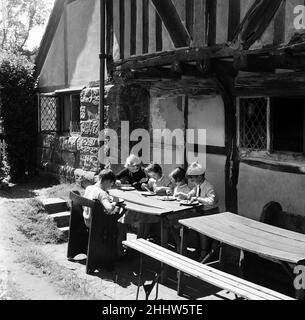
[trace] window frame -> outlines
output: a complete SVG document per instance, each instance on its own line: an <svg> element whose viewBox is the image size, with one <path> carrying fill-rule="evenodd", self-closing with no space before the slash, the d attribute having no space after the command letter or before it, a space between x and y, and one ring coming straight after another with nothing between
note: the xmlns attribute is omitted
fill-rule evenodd
<svg viewBox="0 0 305 320"><path fill-rule="evenodd" d="M72 108L73 96L77 96L80 97L82 90L86 87L79 87L77 88L63 89L55 90L54 92L42 93L38 93L38 129L40 133L44 133L48 134L51 133L55 133L61 135L68 135L73 136L80 135L80 124L79 126L79 130L77 131L72 130L71 126L72 118ZM56 130L41 130L41 97L47 97L56 98ZM65 115L64 111L65 103L65 98L68 96L70 106L70 110L69 112L70 116L69 127L66 131L64 128L64 123ZM81 104L79 100L79 113L80 111ZM79 119L80 122L80 116Z"/></svg>
<svg viewBox="0 0 305 320"><path fill-rule="evenodd" d="M273 147L273 138L271 112L271 102L272 96L260 95L255 96L242 96L236 97L236 102L237 136L237 145L239 149L240 153L241 160L252 159L263 159L280 162L285 162L289 161L294 162L302 162L304 165L305 155L305 95L304 98L304 113L303 123L304 121L303 130L303 153L298 153L286 151L275 151ZM241 99L250 99L252 98L263 98L267 100L267 108L266 112L267 118L266 126L267 144L267 150L256 150L256 151L246 148L241 147L240 117Z"/></svg>
<svg viewBox="0 0 305 320"><path fill-rule="evenodd" d="M38 94L38 130L40 133L47 134L58 133L60 130L60 124L59 119L60 121L60 114L59 107L58 96L53 92L49 92L51 93L42 93ZM56 112L55 110L56 115L55 118L55 122L54 126L55 126L54 130L43 130L42 127L42 121L41 123L42 118L41 111L42 113L41 98L54 98L55 100L55 104Z"/></svg>

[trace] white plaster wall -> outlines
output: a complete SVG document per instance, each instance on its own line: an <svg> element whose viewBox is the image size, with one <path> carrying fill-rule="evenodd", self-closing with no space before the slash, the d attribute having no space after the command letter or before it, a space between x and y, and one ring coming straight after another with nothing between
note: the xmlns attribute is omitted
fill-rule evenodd
<svg viewBox="0 0 305 320"><path fill-rule="evenodd" d="M39 81L39 87L54 86L63 86L65 83L65 79L64 56L64 40L63 33L64 35L63 29L64 31L63 22L63 16L62 16L56 32L52 43L44 64L41 71Z"/></svg>
<svg viewBox="0 0 305 320"><path fill-rule="evenodd" d="M264 205L271 201L276 201L280 203L285 211L305 216L305 176L296 174L284 173L257 168L245 164L241 164L240 169L238 189L238 198L239 214L253 219L258 220Z"/></svg>
<svg viewBox="0 0 305 320"><path fill-rule="evenodd" d="M221 96L216 95L214 96L204 96L189 98L189 103L188 128L195 129L207 129L207 145L214 146L225 147L225 125L224 106L223 101Z"/></svg>
<svg viewBox="0 0 305 320"><path fill-rule="evenodd" d="M193 97L189 99L189 127L195 129L206 128L208 131L208 145L224 146L224 108L222 100L220 96L204 96L202 97ZM178 104L178 97L162 99L152 97L150 104L150 125L151 129L169 129L172 131L178 128L185 129L184 116L184 103ZM207 154L206 159L207 179L215 186L220 202L220 207L223 212L225 209L225 167L226 157L224 156ZM163 165L165 175L167 175L178 165L170 164L168 165ZM154 153L160 146L151 147ZM182 156L184 151L181 147ZM172 160L175 160L174 155Z"/></svg>

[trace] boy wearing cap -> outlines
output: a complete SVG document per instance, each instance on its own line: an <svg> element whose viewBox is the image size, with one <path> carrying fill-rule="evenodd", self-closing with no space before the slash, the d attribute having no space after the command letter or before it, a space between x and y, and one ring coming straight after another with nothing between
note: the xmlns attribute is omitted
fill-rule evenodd
<svg viewBox="0 0 305 320"><path fill-rule="evenodd" d="M186 175L190 183L196 187L187 194L179 194L180 198L188 199L189 200L193 199L198 201L204 205L205 209L217 208L218 202L217 196L214 188L212 184L207 181L205 177L205 170L203 166L196 162L190 165L187 171ZM200 235L201 252L200 257L200 261L202 261L208 253L211 245L211 239L203 235Z"/></svg>
<svg viewBox="0 0 305 320"><path fill-rule="evenodd" d="M195 199L202 203L207 208L213 208L217 207L218 201L215 189L212 184L207 181L205 177L205 169L198 163L194 163L189 166L186 175L189 181L192 185L196 186L187 194L180 193L179 196L183 198L188 200Z"/></svg>

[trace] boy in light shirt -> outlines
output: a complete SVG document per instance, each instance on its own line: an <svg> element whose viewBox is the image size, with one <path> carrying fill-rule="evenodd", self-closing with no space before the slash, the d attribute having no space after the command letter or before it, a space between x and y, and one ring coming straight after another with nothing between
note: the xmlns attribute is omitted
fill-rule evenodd
<svg viewBox="0 0 305 320"><path fill-rule="evenodd" d="M91 185L87 187L85 191L84 198L91 200L99 200L103 206L106 214L112 215L120 213L121 208L117 206L119 199L115 197L110 196L108 192L114 185L116 180L116 177L112 170L102 170L99 174L98 181L95 185ZM124 249L123 251L122 241L126 239L126 229L124 225L118 222L118 241L117 245L118 251L118 256L121 257L124 255ZM84 221L87 227L90 228L91 224L92 215L90 207L85 207L83 211L83 215Z"/></svg>
<svg viewBox="0 0 305 320"><path fill-rule="evenodd" d="M217 208L218 204L218 200L214 186L208 182L205 176L205 168L196 162L190 165L187 171L186 175L190 183L196 186L188 193L178 193L179 197L183 199L198 201L203 204L205 209ZM200 235L201 250L200 259L201 262L204 259L208 252L211 244L211 239L203 235Z"/></svg>

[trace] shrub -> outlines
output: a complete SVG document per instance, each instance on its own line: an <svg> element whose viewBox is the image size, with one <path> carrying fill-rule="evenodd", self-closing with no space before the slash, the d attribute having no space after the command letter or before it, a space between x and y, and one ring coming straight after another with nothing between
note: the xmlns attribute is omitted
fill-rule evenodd
<svg viewBox="0 0 305 320"><path fill-rule="evenodd" d="M3 132L7 146L7 161L10 168L10 175L13 181L20 180L25 177L27 173L31 173L35 162L36 128L36 123L35 92L35 88L34 65L24 57L9 53L0 52L0 117L2 118Z"/></svg>

